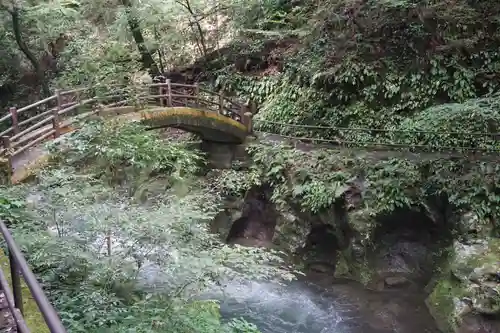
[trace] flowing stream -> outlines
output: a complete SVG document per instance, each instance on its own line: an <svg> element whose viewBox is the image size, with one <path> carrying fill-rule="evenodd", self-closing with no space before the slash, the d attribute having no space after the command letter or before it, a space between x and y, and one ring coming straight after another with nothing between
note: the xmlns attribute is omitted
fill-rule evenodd
<svg viewBox="0 0 500 333"><path fill-rule="evenodd" d="M254 324L264 333L387 333L391 332L404 333L432 333L439 332L419 295L412 295L399 292L375 292L366 290L362 286L348 282L344 282L333 285L327 289L305 281L296 281L286 286L275 284L250 282L246 284L230 284L225 289L223 295L212 295L221 300L221 311L224 318L241 317Z"/></svg>

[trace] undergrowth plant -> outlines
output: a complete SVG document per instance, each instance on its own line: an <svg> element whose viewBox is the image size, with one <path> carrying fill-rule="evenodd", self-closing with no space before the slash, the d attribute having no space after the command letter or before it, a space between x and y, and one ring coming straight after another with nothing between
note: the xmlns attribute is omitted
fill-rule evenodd
<svg viewBox="0 0 500 333"><path fill-rule="evenodd" d="M85 124L82 128L64 139L49 145L54 161L68 167L74 167L78 170L93 174L97 178L104 178L111 184L119 184L128 183L132 189L137 189L153 177L159 175L164 176L171 183L180 182L199 171L205 164L203 153L194 149L187 149L186 143L162 139L157 131L148 131L145 126L138 123L130 123L115 121L94 120Z"/></svg>
<svg viewBox="0 0 500 333"><path fill-rule="evenodd" d="M37 184L1 191L6 210L15 219L14 234L30 264L56 308L69 332L257 332L256 328L240 320L221 322L217 301L203 301L199 299L205 291L221 288L225 283L245 281L249 279L284 281L294 277L278 253L261 249L226 245L215 235L209 233L209 223L220 210L221 196L194 181L185 181L186 190L180 194L175 184L180 179L194 179L202 157L182 145L160 140L158 136L145 131L136 125L95 122L51 148L56 155L51 166L37 173ZM150 177L153 172L175 179L153 189L145 200L136 200L129 189L141 179ZM22 216L17 214L15 209L22 209ZM141 172L142 168L147 172L145 177Z"/></svg>

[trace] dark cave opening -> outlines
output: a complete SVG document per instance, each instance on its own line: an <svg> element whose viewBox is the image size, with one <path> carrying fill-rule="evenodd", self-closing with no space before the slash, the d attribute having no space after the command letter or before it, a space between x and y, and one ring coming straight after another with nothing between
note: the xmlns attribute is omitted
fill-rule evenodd
<svg viewBox="0 0 500 333"><path fill-rule="evenodd" d="M388 214L379 216L376 219L376 226L373 235L373 239L376 240L393 237L403 238L407 240L425 242L433 242L450 237L449 230L437 224L429 217L424 213L419 211L407 209L400 209Z"/></svg>
<svg viewBox="0 0 500 333"><path fill-rule="evenodd" d="M336 267L337 257L339 249L339 243L333 226L329 224L318 224L312 226L307 236L303 247L297 251L297 254L302 257L307 271L323 273L333 273Z"/></svg>
<svg viewBox="0 0 500 333"><path fill-rule="evenodd" d="M226 238L226 243L236 243L249 246L259 246L270 247L274 236L278 215L274 205L271 201L270 186L263 185L258 187L253 188L248 191L243 204L242 211L242 216L233 222Z"/></svg>
<svg viewBox="0 0 500 333"><path fill-rule="evenodd" d="M405 285L404 281L423 288L430 280L444 253L443 249L448 246L451 239L451 231L444 226L437 224L423 212L409 209L400 209L389 214L376 218L376 225L372 235L373 248L367 251L367 257L376 274L384 281L386 286Z"/></svg>

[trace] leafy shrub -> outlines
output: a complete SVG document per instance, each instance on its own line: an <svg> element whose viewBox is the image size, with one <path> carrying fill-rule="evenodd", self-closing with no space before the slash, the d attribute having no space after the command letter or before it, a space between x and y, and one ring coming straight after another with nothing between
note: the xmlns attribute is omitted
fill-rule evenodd
<svg viewBox="0 0 500 333"><path fill-rule="evenodd" d="M164 186L161 179L150 175L154 172L163 172L176 179L195 179L202 157L181 144L165 142L152 132L147 132L139 125L129 124L114 126L110 123L96 121L51 147L56 162L37 174L37 183L17 188L6 202L18 202L20 211L26 215L16 215L15 236L33 269L70 332L162 332L169 330L180 332L257 332L254 328L241 322L229 326L221 322L217 304L209 301L194 302L207 288L219 288L225 282L252 279L290 280L294 276L284 263L279 253L256 248L232 247L222 243L216 235L210 234L208 224L219 211L222 197L198 181L185 182L186 189L180 196L177 186ZM155 188L145 201L137 201L131 194L130 187L144 187L143 181ZM22 204L30 193L35 195L28 205ZM15 214L11 206L6 207L6 213ZM128 181L117 182L117 175ZM147 176L141 176L144 168Z"/></svg>
<svg viewBox="0 0 500 333"><path fill-rule="evenodd" d="M461 104L445 104L429 108L416 114L414 117L404 120L397 129L401 131L393 134L393 141L405 144L417 144L452 147L467 147L500 150L500 146L498 138L498 133L500 133L500 96L487 97L489 98L473 99ZM489 135L484 133L497 133L497 135ZM459 134L464 132L473 134ZM421 133L414 133L416 131L421 131ZM404 132L408 131L413 133Z"/></svg>
<svg viewBox="0 0 500 333"><path fill-rule="evenodd" d="M147 131L145 127L137 123L133 123L114 121L95 120L86 124L79 130L73 133L67 138L51 145L51 151L55 156L55 160L67 166L73 166L80 169L87 167L97 174L116 180L131 179L135 177L144 176L143 181L152 174L164 173L170 175L177 180L182 179L184 175L191 175L197 172L204 162L201 153L186 149L184 144L162 139L157 131Z"/></svg>

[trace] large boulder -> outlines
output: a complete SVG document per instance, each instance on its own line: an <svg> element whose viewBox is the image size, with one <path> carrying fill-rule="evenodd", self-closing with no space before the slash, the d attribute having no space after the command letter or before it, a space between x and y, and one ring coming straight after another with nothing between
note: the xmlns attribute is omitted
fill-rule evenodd
<svg viewBox="0 0 500 333"><path fill-rule="evenodd" d="M500 332L500 242L498 239L476 240L465 243L454 242L449 261L449 268L436 282L432 287L432 291L426 303L441 329L446 332L461 333L493 333Z"/></svg>

